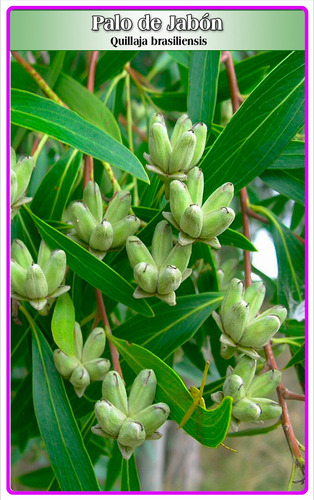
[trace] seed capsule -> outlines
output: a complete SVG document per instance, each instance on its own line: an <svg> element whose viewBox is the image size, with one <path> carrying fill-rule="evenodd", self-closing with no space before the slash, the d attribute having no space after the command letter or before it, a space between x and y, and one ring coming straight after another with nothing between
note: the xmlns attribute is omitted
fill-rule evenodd
<svg viewBox="0 0 314 500"><path fill-rule="evenodd" d="M117 408L126 415L128 412L128 404L126 391L125 386L118 372L114 371L110 371L105 377L103 381L102 388L102 394L103 398L108 400Z"/></svg>
<svg viewBox="0 0 314 500"><path fill-rule="evenodd" d="M120 430L118 437L118 442L122 445L128 447L134 448L141 445L144 441L146 437L145 430L143 426L140 422L134 421L127 419L123 424Z"/></svg>
<svg viewBox="0 0 314 500"><path fill-rule="evenodd" d="M244 384L246 389L247 390L250 386L254 377L256 369L257 364L256 360L249 357L250 356L242 355L234 368L233 373L235 375L237 375L242 378Z"/></svg>
<svg viewBox="0 0 314 500"><path fill-rule="evenodd" d="M171 212L176 222L180 227L181 218L185 211L192 203L191 197L188 190L186 185L182 181L175 180L170 183L170 206Z"/></svg>
<svg viewBox="0 0 314 500"><path fill-rule="evenodd" d="M232 279L228 287L225 292L221 307L221 315L223 318L229 308L235 303L241 301L243 296L243 283L239 280L237 278L233 278L235 279Z"/></svg>
<svg viewBox="0 0 314 500"><path fill-rule="evenodd" d="M112 248L118 248L125 245L127 238L135 233L138 229L140 225L140 221L136 216L130 215L120 221L113 224L113 237Z"/></svg>
<svg viewBox="0 0 314 500"><path fill-rule="evenodd" d="M155 293L157 289L158 277L158 272L157 267L147 263L141 262L135 266L134 271L134 278L137 283L141 289L149 293Z"/></svg>
<svg viewBox="0 0 314 500"><path fill-rule="evenodd" d="M245 396L245 391L244 384L242 378L237 375L233 374L227 377L224 383L223 388L223 392L225 396L231 396L233 399L234 403L244 398Z"/></svg>
<svg viewBox="0 0 314 500"><path fill-rule="evenodd" d="M90 377L88 371L82 365L78 365L74 370L70 378L70 381L74 387L76 393L78 397L82 397L84 393L86 388L90 383Z"/></svg>
<svg viewBox="0 0 314 500"><path fill-rule="evenodd" d="M181 218L180 223L180 229L193 238L197 238L200 236L203 226L203 213L201 208L197 204L192 204L186 209Z"/></svg>
<svg viewBox="0 0 314 500"><path fill-rule="evenodd" d="M198 164L204 152L204 151L206 144L207 132L207 128L206 124L200 122L200 123L195 124L192 128L195 134L196 140L196 144L194 153L191 161L191 165L190 168L191 168Z"/></svg>
<svg viewBox="0 0 314 500"><path fill-rule="evenodd" d="M225 332L237 343L242 342L242 336L247 323L247 319L249 311L248 305L243 300L234 304L228 309L223 318L223 324Z"/></svg>
<svg viewBox="0 0 314 500"><path fill-rule="evenodd" d="M94 218L96 222L101 223L103 216L103 207L101 194L100 189L97 183L93 181L89 181L84 189L83 194L83 199Z"/></svg>
<svg viewBox="0 0 314 500"><path fill-rule="evenodd" d="M158 287L157 289L158 293L163 295L169 293L178 289L181 283L182 279L182 274L177 267L172 265L168 265L167 267L162 270L159 275L158 283Z"/></svg>
<svg viewBox="0 0 314 500"><path fill-rule="evenodd" d="M15 170L10 169L10 205L13 205L17 198L18 186L17 177L15 172L13 171Z"/></svg>
<svg viewBox="0 0 314 500"><path fill-rule="evenodd" d="M89 244L90 248L103 252L105 252L111 248L113 241L113 229L111 223L104 220L94 228L92 232L89 240Z"/></svg>
<svg viewBox="0 0 314 500"><path fill-rule="evenodd" d="M71 220L74 226L76 233L85 243L89 243L90 237L97 224L96 220L94 218L88 208L83 203L79 202L74 202L71 208L71 213L72 215Z"/></svg>
<svg viewBox="0 0 314 500"><path fill-rule="evenodd" d="M44 240L41 240L41 241L38 252L37 262L39 266L43 269L44 269L50 257L52 252L51 251L47 244L46 244Z"/></svg>
<svg viewBox="0 0 314 500"><path fill-rule="evenodd" d="M16 200L23 196L27 189L35 163L34 159L31 157L22 157L16 165L15 170L16 175L17 179L17 185Z"/></svg>
<svg viewBox="0 0 314 500"><path fill-rule="evenodd" d="M88 337L84 345L82 353L82 359L81 357L83 363L99 358L102 354L105 348L106 342L106 336L103 328L94 328Z"/></svg>
<svg viewBox="0 0 314 500"><path fill-rule="evenodd" d="M168 169L171 152L172 150L167 131L166 127L163 123L157 122L152 125L149 132L149 153L152 159L154 164L161 168L164 172L168 172Z"/></svg>
<svg viewBox="0 0 314 500"><path fill-rule="evenodd" d="M130 264L133 269L138 263L145 262L154 266L155 262L152 256L149 251L145 245L138 237L134 236L130 236L127 240L126 245L126 249L130 263Z"/></svg>
<svg viewBox="0 0 314 500"><path fill-rule="evenodd" d="M249 398L244 398L239 401L233 406L232 413L233 417L243 422L250 422L255 421L259 419L262 411L260 405L253 402Z"/></svg>
<svg viewBox="0 0 314 500"><path fill-rule="evenodd" d="M254 398L263 398L269 396L278 386L280 384L282 375L280 371L276 370L270 370L255 377L249 387L249 394Z"/></svg>
<svg viewBox="0 0 314 500"><path fill-rule="evenodd" d="M163 117L162 113L154 113L151 117L149 123L149 129L156 123L160 123L164 125L165 125L164 115Z"/></svg>
<svg viewBox="0 0 314 500"><path fill-rule="evenodd" d="M241 345L248 347L252 347L258 349L264 346L275 334L279 329L281 324L279 318L275 316L270 315L265 318L258 317L249 324L244 331L243 335L241 339Z"/></svg>
<svg viewBox="0 0 314 500"><path fill-rule="evenodd" d="M149 406L134 416L134 420L140 422L144 427L146 433L146 437L152 435L167 419L170 413L170 409L168 405L164 403L160 403Z"/></svg>
<svg viewBox="0 0 314 500"><path fill-rule="evenodd" d="M157 385L156 375L152 369L145 369L140 372L137 376L134 381L130 392L128 406L129 416L133 416L141 411L145 408L151 405L154 399Z"/></svg>
<svg viewBox="0 0 314 500"><path fill-rule="evenodd" d="M204 239L209 239L219 235L227 229L233 221L235 217L234 211L231 208L223 207L208 214L204 214L204 218L203 227L200 237Z"/></svg>
<svg viewBox="0 0 314 500"><path fill-rule="evenodd" d="M95 405L95 411L96 417L103 431L108 434L114 437L117 437L123 424L126 420L126 415L124 414L109 401L107 400L99 400Z"/></svg>
<svg viewBox="0 0 314 500"><path fill-rule="evenodd" d="M73 372L79 365L79 361L76 357L72 356L70 356L65 353L60 349L54 350L53 357L56 368L61 375L66 378L69 378Z"/></svg>
<svg viewBox="0 0 314 500"><path fill-rule="evenodd" d="M192 127L192 123L188 115L186 114L182 114L178 119L175 124L171 138L171 145L173 149L175 145L176 144L182 135L184 133L188 131Z"/></svg>
<svg viewBox="0 0 314 500"><path fill-rule="evenodd" d="M249 311L248 322L255 318L261 307L265 298L266 288L263 282L256 282L249 286L245 291L244 295L244 299L249 305Z"/></svg>
<svg viewBox="0 0 314 500"><path fill-rule="evenodd" d="M234 195L234 188L233 183L227 182L215 190L207 199L203 205L202 208L205 216L214 211L219 209L223 207L229 207Z"/></svg>
<svg viewBox="0 0 314 500"><path fill-rule="evenodd" d="M21 266L22 266L26 271L31 264L32 264L33 260L32 256L29 251L25 245L21 240L17 239L16 239L12 241L11 250L11 258L14 260Z"/></svg>
<svg viewBox="0 0 314 500"><path fill-rule="evenodd" d="M62 250L54 250L51 255L44 269L44 272L48 286L48 294L53 293L59 286L63 280L65 275L66 269L66 253Z"/></svg>
<svg viewBox="0 0 314 500"><path fill-rule="evenodd" d="M287 312L286 308L280 305L277 305L265 311L261 314L260 313L259 318L264 318L270 315L278 317L279 320L281 324L284 322L287 316Z"/></svg>
<svg viewBox="0 0 314 500"><path fill-rule="evenodd" d="M10 269L11 285L12 291L17 293L21 295L21 296L25 296L27 295L26 288L26 270L16 262L12 259L10 262Z"/></svg>
<svg viewBox="0 0 314 500"><path fill-rule="evenodd" d="M81 359L83 346L83 339L82 332L80 326L78 322L75 322L74 331L74 345L75 357L76 355L77 359Z"/></svg>
<svg viewBox="0 0 314 500"><path fill-rule="evenodd" d="M124 218L128 215L130 210L132 197L130 192L125 190L120 190L122 191L118 192L110 202L107 208L105 215L106 220L113 224Z"/></svg>
<svg viewBox="0 0 314 500"><path fill-rule="evenodd" d="M276 402L268 399L262 398L252 398L251 400L252 402L260 407L261 411L260 419L263 420L276 419L280 418L280 417L282 413L282 409L280 405Z"/></svg>
<svg viewBox="0 0 314 500"><path fill-rule="evenodd" d="M152 256L158 268L162 265L168 255L171 251L173 247L172 236L172 231L170 225L166 221L162 221L157 224L155 229L152 241Z"/></svg>
<svg viewBox="0 0 314 500"><path fill-rule="evenodd" d="M110 361L106 359L102 358L98 358L84 363L84 366L87 370L89 374L91 382L92 381L102 381L109 370L110 368Z"/></svg>
<svg viewBox="0 0 314 500"><path fill-rule="evenodd" d="M183 133L174 146L170 157L169 166L169 172L171 173L183 171L186 171L190 168L192 159L195 151L196 143L196 137L194 132L192 129L184 133Z"/></svg>
<svg viewBox="0 0 314 500"><path fill-rule="evenodd" d="M222 343L221 342L220 350L220 354L222 358L227 360L232 358L234 355L236 350L235 348Z"/></svg>
<svg viewBox="0 0 314 500"><path fill-rule="evenodd" d="M192 244L181 246L180 244L176 244L175 246L166 259L166 260L163 265L171 265L175 266L180 270L182 274L184 273L188 265L191 256L192 248Z"/></svg>
<svg viewBox="0 0 314 500"><path fill-rule="evenodd" d="M198 204L200 206L202 205L204 186L204 176L202 170L197 167L194 167L189 171L187 181L187 187L191 197L192 203Z"/></svg>
<svg viewBox="0 0 314 500"><path fill-rule="evenodd" d="M43 298L47 296L48 292L48 285L44 273L39 265L33 263L28 269L26 273L26 293L28 298L32 299Z"/></svg>

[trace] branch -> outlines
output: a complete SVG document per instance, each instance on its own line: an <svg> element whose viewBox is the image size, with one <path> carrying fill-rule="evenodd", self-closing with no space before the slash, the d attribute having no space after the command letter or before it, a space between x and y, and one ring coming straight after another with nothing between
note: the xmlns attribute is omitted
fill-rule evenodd
<svg viewBox="0 0 314 500"><path fill-rule="evenodd" d="M91 55L88 77L87 88L93 94L94 88L96 68L99 51L93 51ZM87 185L89 181L94 179L94 165L92 156L85 155L84 179L84 187Z"/></svg>

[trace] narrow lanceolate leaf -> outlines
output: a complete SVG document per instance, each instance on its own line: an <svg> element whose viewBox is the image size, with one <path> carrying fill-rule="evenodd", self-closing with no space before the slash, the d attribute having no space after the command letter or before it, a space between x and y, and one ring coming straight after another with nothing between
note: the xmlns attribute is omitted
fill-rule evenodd
<svg viewBox="0 0 314 500"><path fill-rule="evenodd" d="M305 164L305 143L301 141L292 140L277 158L273 162L269 167L271 169L285 169L283 170L292 169L299 169L304 168Z"/></svg>
<svg viewBox="0 0 314 500"><path fill-rule="evenodd" d="M13 89L11 92L11 121L16 125L44 133L58 140L102 161L106 161L126 172L130 173L139 179L148 182L148 177L143 167L137 158L125 147L102 130L86 120L73 111L65 108L50 100L25 91Z"/></svg>
<svg viewBox="0 0 314 500"><path fill-rule="evenodd" d="M305 366L305 345L303 342L303 345L298 349L290 360L287 364L284 369L286 369L293 366L297 364L301 364L304 368Z"/></svg>
<svg viewBox="0 0 314 500"><path fill-rule="evenodd" d="M215 108L217 90L220 59L220 51L192 51L190 64L189 79L188 104L188 113L193 123L196 122L204 122L210 128L212 121Z"/></svg>
<svg viewBox="0 0 314 500"><path fill-rule="evenodd" d="M183 66L188 69L190 64L191 54L191 52L182 50L174 51L176 50L172 51L167 51L168 54L179 64Z"/></svg>
<svg viewBox="0 0 314 500"><path fill-rule="evenodd" d="M114 343L120 353L137 375L142 369L153 369L156 375L158 384L156 394L156 400L165 402L171 408L170 418L174 420L179 424L187 412L190 408L194 401L192 396L181 379L176 372L154 354L142 347L114 337L110 335L110 340ZM195 409L190 418L183 427L185 431L198 441L204 445L215 448L225 439L230 423L232 404L231 398L226 397L218 407L212 410L207 410L199 406Z"/></svg>
<svg viewBox="0 0 314 500"><path fill-rule="evenodd" d="M55 164L47 173L42 181L35 194L31 204L32 211L36 213L40 218L44 219L61 220L62 215L67 203L72 190L81 165L82 155L76 150L69 149Z"/></svg>
<svg viewBox="0 0 314 500"><path fill-rule="evenodd" d="M121 474L121 491L140 491L140 483L137 469L136 460L133 454L129 460L122 459Z"/></svg>
<svg viewBox="0 0 314 500"><path fill-rule="evenodd" d="M36 324L30 319L32 330L33 382L33 398L35 412L39 428L47 450L52 468L62 491L100 491L92 464L85 447L66 394L62 380L55 367L53 361L52 352L42 333Z"/></svg>
<svg viewBox="0 0 314 500"><path fill-rule="evenodd" d="M122 72L125 64L133 59L136 55L138 51L123 51L116 50L112 51L107 51L99 58L96 69L95 84L95 88L97 88L105 82Z"/></svg>
<svg viewBox="0 0 314 500"><path fill-rule="evenodd" d="M139 301L132 297L134 289L128 282L108 265L98 259L80 245L47 224L29 211L42 237L51 249L62 249L66 252L67 258L67 263L73 271L94 287L102 291L107 296L128 306L137 312L146 316L153 316L153 313L149 305L143 300Z"/></svg>
<svg viewBox="0 0 314 500"><path fill-rule="evenodd" d="M246 250L253 251L257 251L257 250L250 240L249 240L242 234L236 231L229 228L228 229L224 231L220 236L219 234L219 240L222 246L223 245L232 246Z"/></svg>
<svg viewBox="0 0 314 500"><path fill-rule="evenodd" d="M114 335L119 338L134 342L152 351L161 359L165 359L193 336L210 314L220 305L223 295L219 293L214 293L210 292L197 295L184 296L178 298L176 307L170 309L168 305L163 303L159 303L153 307L155 317L150 319L139 316L135 316L122 324L114 330Z"/></svg>
<svg viewBox="0 0 314 500"><path fill-rule="evenodd" d="M58 347L67 354L74 357L74 334L75 316L75 312L73 304L70 295L67 293L60 296L57 300L54 310L51 323L51 327L53 338Z"/></svg>
<svg viewBox="0 0 314 500"><path fill-rule="evenodd" d="M283 195L304 205L305 201L305 172L304 168L296 169L272 169L268 168L262 173L260 177L262 180L264 182L273 189Z"/></svg>
<svg viewBox="0 0 314 500"><path fill-rule="evenodd" d="M199 166L203 169L205 180L204 199L224 182L232 182L235 186L236 191L245 186L264 171L281 153L298 131L304 122L304 51L290 53L255 89L235 114L219 136Z"/></svg>

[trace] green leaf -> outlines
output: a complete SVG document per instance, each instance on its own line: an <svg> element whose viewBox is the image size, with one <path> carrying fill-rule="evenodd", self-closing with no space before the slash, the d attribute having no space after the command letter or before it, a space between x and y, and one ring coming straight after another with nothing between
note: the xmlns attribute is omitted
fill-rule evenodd
<svg viewBox="0 0 314 500"><path fill-rule="evenodd" d="M37 257L38 249L40 242L40 236L32 219L30 215L25 206L22 206L18 213L14 218L12 222L11 229L11 236L12 240L16 238L21 239L27 247L33 257L34 261L37 261Z"/></svg>
<svg viewBox="0 0 314 500"><path fill-rule="evenodd" d="M237 247L242 249L251 251L252 252L257 251L256 247L255 247L251 241L247 239L244 235L232 229L228 228L228 229L224 231L220 236L219 234L219 240L221 244L221 245Z"/></svg>
<svg viewBox="0 0 314 500"><path fill-rule="evenodd" d="M120 473L122 464L122 456L117 444L117 443L116 439L113 444L111 456L107 467L107 472L105 486L105 491L110 491L113 487Z"/></svg>
<svg viewBox="0 0 314 500"><path fill-rule="evenodd" d="M75 352L74 345L75 345L74 338L75 312L71 298L69 294L66 293L58 297L54 310L51 323L51 327L53 338L57 346L63 351L70 356L74 356Z"/></svg>
<svg viewBox="0 0 314 500"><path fill-rule="evenodd" d="M187 94L184 92L177 91L179 92L163 92L159 93L155 92L151 93L150 96L152 100L156 105L159 108L166 111L170 111L185 112L187 109Z"/></svg>
<svg viewBox="0 0 314 500"><path fill-rule="evenodd" d="M140 491L140 483L137 469L136 460L133 454L129 460L123 459L121 467L121 491Z"/></svg>
<svg viewBox="0 0 314 500"><path fill-rule="evenodd" d="M188 107L188 113L193 123L198 122L204 122L210 130L215 108L220 60L220 51L192 51L189 74Z"/></svg>
<svg viewBox="0 0 314 500"><path fill-rule="evenodd" d="M305 164L305 143L301 141L292 140L283 151L272 163L268 168L275 169L285 169L283 170L292 169L299 169L304 168Z"/></svg>
<svg viewBox="0 0 314 500"><path fill-rule="evenodd" d="M260 426L255 428L247 429L245 429L241 431L233 432L228 434L228 437L234 437L253 436L263 434L267 434L277 429L281 424L280 420L274 424L270 426L264 427Z"/></svg>
<svg viewBox="0 0 314 500"><path fill-rule="evenodd" d="M12 123L26 128L44 133L81 151L102 161L106 161L148 183L148 177L143 167L137 158L128 149L99 128L90 123L73 111L69 110L50 100L25 91L13 89L11 92L11 117Z"/></svg>
<svg viewBox="0 0 314 500"><path fill-rule="evenodd" d="M190 65L191 54L189 51L179 50L177 51L167 51L168 54L178 63L188 69Z"/></svg>
<svg viewBox="0 0 314 500"><path fill-rule="evenodd" d="M20 475L17 479L19 483L23 485L32 490L46 491L50 484L54 476L53 472L51 467L43 467L27 473Z"/></svg>
<svg viewBox="0 0 314 500"><path fill-rule="evenodd" d="M158 382L156 394L156 400L164 402L169 405L171 410L170 417L179 424L191 406L194 400L181 379L168 365L148 350L133 343L118 339L110 335L110 339L133 371L137 374L143 369L153 369L155 373ZM229 426L231 416L232 402L231 398L227 397L223 401L218 407L213 410L206 410L199 406L195 410L190 419L184 424L184 430L203 445L215 448L225 439Z"/></svg>
<svg viewBox="0 0 314 500"><path fill-rule="evenodd" d="M303 342L303 344L297 351L290 360L284 368L284 370L288 369L288 368L293 366L297 364L301 364L304 368L305 366L305 345Z"/></svg>
<svg viewBox="0 0 314 500"><path fill-rule="evenodd" d="M283 195L304 205L305 201L305 173L304 168L298 169L290 169L286 170L282 169L271 169L267 168L260 176L261 180L273 189Z"/></svg>
<svg viewBox="0 0 314 500"><path fill-rule="evenodd" d="M99 59L96 68L95 84L95 88L97 88L105 82L122 72L125 64L133 59L136 55L138 51L118 50L109 50L104 53Z"/></svg>
<svg viewBox="0 0 314 500"><path fill-rule="evenodd" d="M293 138L304 122L304 51L297 51L292 53L277 66L256 88L233 116L200 164L205 176L205 185L204 194L205 198L224 182L232 182L235 186L236 191L245 186L264 171L280 154Z"/></svg>
<svg viewBox="0 0 314 500"><path fill-rule="evenodd" d="M74 186L76 178L80 168L82 159L82 155L76 150L69 149L53 166L44 177L35 194L31 203L32 211L36 213L38 217L44 219L61 220L63 212L68 202L68 200Z"/></svg>
<svg viewBox="0 0 314 500"><path fill-rule="evenodd" d="M34 408L41 434L48 452L51 465L62 490L67 491L100 491L92 464L85 447L78 427L73 415L69 402L67 398L62 380L53 363L52 352L42 333L28 314L28 319L32 328L33 382Z"/></svg>
<svg viewBox="0 0 314 500"><path fill-rule="evenodd" d="M42 237L51 249L63 249L67 255L67 263L72 270L82 278L107 296L128 306L141 314L152 317L153 313L149 305L143 300L136 300L132 295L134 290L128 282L108 265L98 259L85 249L74 241L50 226L40 219L29 210L29 212L35 223Z"/></svg>

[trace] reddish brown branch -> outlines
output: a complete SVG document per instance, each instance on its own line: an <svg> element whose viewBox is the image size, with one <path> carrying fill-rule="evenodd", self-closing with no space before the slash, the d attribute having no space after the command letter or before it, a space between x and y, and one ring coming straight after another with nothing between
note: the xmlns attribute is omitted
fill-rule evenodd
<svg viewBox="0 0 314 500"><path fill-rule="evenodd" d="M305 402L305 396L302 394L298 394L291 391L286 388L285 388L282 393L284 398L287 400L292 400L301 401Z"/></svg>
<svg viewBox="0 0 314 500"><path fill-rule="evenodd" d="M93 92L94 90L95 77L97 61L99 53L99 51L93 51L91 55L88 77L87 87L90 92ZM85 155L84 181L84 188L88 182L94 178L94 170L93 157L91 156Z"/></svg>
<svg viewBox="0 0 314 500"><path fill-rule="evenodd" d="M142 140L147 142L148 140L148 138L146 134L139 128L134 124L132 124L132 129ZM120 114L118 118L120 123L124 126L126 127L127 125L127 121L125 117L121 114Z"/></svg>

